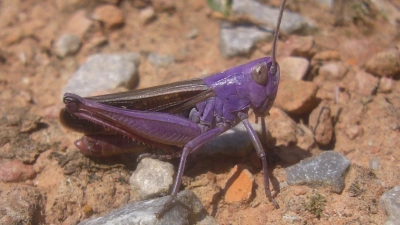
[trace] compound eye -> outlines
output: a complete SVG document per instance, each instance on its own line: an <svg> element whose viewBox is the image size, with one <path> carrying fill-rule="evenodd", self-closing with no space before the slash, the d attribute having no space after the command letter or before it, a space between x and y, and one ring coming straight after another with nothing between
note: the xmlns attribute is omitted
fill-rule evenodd
<svg viewBox="0 0 400 225"><path fill-rule="evenodd" d="M252 69L252 77L255 82L261 85L265 85L267 83L268 79L268 72L267 68L266 63L261 63L257 65Z"/></svg>

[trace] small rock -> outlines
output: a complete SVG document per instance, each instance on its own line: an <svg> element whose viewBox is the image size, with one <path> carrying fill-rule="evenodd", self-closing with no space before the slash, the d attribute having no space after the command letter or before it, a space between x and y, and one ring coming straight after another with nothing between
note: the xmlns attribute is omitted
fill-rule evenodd
<svg viewBox="0 0 400 225"><path fill-rule="evenodd" d="M340 53L338 51L334 50L326 50L328 51L323 51L316 53L312 59L313 63L315 61L335 61L340 60Z"/></svg>
<svg viewBox="0 0 400 225"><path fill-rule="evenodd" d="M178 194L177 198L178 204L173 203L169 209L160 220L156 218L155 214L161 209L169 198L169 196L137 202L131 203L119 209L114 210L103 216L86 220L80 223L80 225L95 225L99 224L110 225L114 224L133 225L139 224L143 225L164 224L205 224L216 225L218 224L214 218L207 215L200 201L192 191L183 191Z"/></svg>
<svg viewBox="0 0 400 225"><path fill-rule="evenodd" d="M325 6L329 9L333 8L334 4L334 0L317 0L317 2L321 5Z"/></svg>
<svg viewBox="0 0 400 225"><path fill-rule="evenodd" d="M295 187L294 188L293 193L297 196L301 195L305 195L307 192L307 188L303 186L297 186Z"/></svg>
<svg viewBox="0 0 400 225"><path fill-rule="evenodd" d="M398 224L400 217L400 201L399 203L400 195L400 186L397 186L382 195L380 202L383 206L385 209L387 216L387 222L385 223L392 224Z"/></svg>
<svg viewBox="0 0 400 225"><path fill-rule="evenodd" d="M212 140L208 142L199 149L196 153L197 154L213 155L220 154L233 157L243 157L247 156L250 152L254 151L254 147L248 133L242 122L235 127L226 131L222 134ZM253 129L261 133L261 126L257 124L251 124Z"/></svg>
<svg viewBox="0 0 400 225"><path fill-rule="evenodd" d="M151 1L154 8L157 12L166 12L173 13L175 10L175 2L172 0L153 0Z"/></svg>
<svg viewBox="0 0 400 225"><path fill-rule="evenodd" d="M379 158L375 157L373 157L373 158L369 160L369 165L372 170L378 170L380 167L380 162Z"/></svg>
<svg viewBox="0 0 400 225"><path fill-rule="evenodd" d="M313 36L297 36L295 35L290 37L288 41L291 46L292 49L290 55L292 56L303 57L309 59L316 53L315 50L314 45L315 47L315 42Z"/></svg>
<svg viewBox="0 0 400 225"><path fill-rule="evenodd" d="M308 71L310 62L307 59L299 57L287 57L281 60L280 61L280 69L281 67L280 73L282 77L289 77L296 80L301 80L304 78Z"/></svg>
<svg viewBox="0 0 400 225"><path fill-rule="evenodd" d="M124 24L124 18L122 12L119 8L114 5L103 5L96 7L92 15L92 19L100 21L104 23L105 27L110 29L113 28L118 27Z"/></svg>
<svg viewBox="0 0 400 225"><path fill-rule="evenodd" d="M196 28L191 29L186 35L186 38L189 39L193 39L197 37L199 33L199 30Z"/></svg>
<svg viewBox="0 0 400 225"><path fill-rule="evenodd" d="M344 179L345 173L350 165L350 161L339 153L332 151L324 152L317 156L303 161L295 165L286 168L287 182L290 185L309 185L313 186L318 185L331 186L332 191L339 193L344 189Z"/></svg>
<svg viewBox="0 0 400 225"><path fill-rule="evenodd" d="M379 84L378 91L379 92L385 93L389 93L392 92L394 84L394 80L392 78L386 77L381 77Z"/></svg>
<svg viewBox="0 0 400 225"><path fill-rule="evenodd" d="M277 19L279 14L279 8L272 8L255 0L241 0L239 1L233 1L232 6L232 11L236 14L243 14L247 16L254 21L258 21L263 24L267 25L263 28L275 30L276 24ZM307 33L314 29L315 25L310 21L303 17L301 14L288 11L285 11L284 16L281 23L281 32L288 34L295 33Z"/></svg>
<svg viewBox="0 0 400 225"><path fill-rule="evenodd" d="M150 53L148 56L148 58L151 64L157 67L166 67L168 66L175 61L174 57L172 56L163 56L156 53Z"/></svg>
<svg viewBox="0 0 400 225"><path fill-rule="evenodd" d="M72 55L78 52L79 48L80 48L81 42L80 37L74 34L65 34L58 38L58 39L55 44L55 51L58 56L63 58L67 56L68 55Z"/></svg>
<svg viewBox="0 0 400 225"><path fill-rule="evenodd" d="M369 60L367 62L365 66L366 71L372 74L383 77L385 76L392 77L400 74L400 54L397 50L393 49L387 51L381 52L375 55Z"/></svg>
<svg viewBox="0 0 400 225"><path fill-rule="evenodd" d="M295 215L286 214L282 216L282 220L290 224L296 223L294 222L298 220L300 221L301 219L296 215Z"/></svg>
<svg viewBox="0 0 400 225"><path fill-rule="evenodd" d="M69 19L65 28L65 33L75 34L81 38L84 38L85 35L90 29L93 25L93 21L88 18L87 18L85 10L78 10L78 11L74 13L70 19Z"/></svg>
<svg viewBox="0 0 400 225"><path fill-rule="evenodd" d="M379 82L379 78L375 77L372 75L362 70L356 73L356 78L358 82L358 87L357 91L359 94L368 96L374 94L376 91L378 87Z"/></svg>
<svg viewBox="0 0 400 225"><path fill-rule="evenodd" d="M225 195L225 201L228 203L248 201L252 193L252 191L254 180L251 173L246 169L241 169L236 165L231 171L228 176L224 189L226 190Z"/></svg>
<svg viewBox="0 0 400 225"><path fill-rule="evenodd" d="M155 11L154 8L150 6L140 10L139 13L139 19L142 24L145 25L153 21L156 17Z"/></svg>
<svg viewBox="0 0 400 225"><path fill-rule="evenodd" d="M135 1L131 1L132 6L136 8L143 8L151 4L151 1L147 0L133 0Z"/></svg>
<svg viewBox="0 0 400 225"><path fill-rule="evenodd" d="M102 91L116 88L122 86L129 88L133 87L135 83L138 79L137 75L140 62L140 55L136 53L127 53L123 54L98 54L90 56L79 68L69 80L62 93L69 92L74 93L86 97L97 91Z"/></svg>
<svg viewBox="0 0 400 225"><path fill-rule="evenodd" d="M140 199L148 199L157 196L167 195L171 192L174 178L174 168L172 164L149 158L143 158L138 165L136 170L133 173L130 180L131 189L140 196Z"/></svg>
<svg viewBox="0 0 400 225"><path fill-rule="evenodd" d="M85 47L88 49L90 49L106 44L108 40L106 36L102 33L100 32L98 32L94 34L93 35L87 43L85 43Z"/></svg>
<svg viewBox="0 0 400 225"><path fill-rule="evenodd" d="M221 53L225 57L231 57L241 55L246 55L250 53L250 52L257 42L270 39L272 38L272 34L251 26L233 26L229 23L225 22L222 22L220 28L220 45L219 45Z"/></svg>
<svg viewBox="0 0 400 225"><path fill-rule="evenodd" d="M0 193L0 209L1 213L0 220L0 224L34 224L38 222L37 217L35 221L35 216L39 215L41 210L43 206L40 204L41 196L40 192L34 187L27 185L20 185L9 188L9 187L2 186L2 189Z"/></svg>
<svg viewBox="0 0 400 225"><path fill-rule="evenodd" d="M398 23L399 20L400 22L400 11L394 2L393 3L390 1L371 1L372 4L379 10L382 15L392 26L397 27Z"/></svg>
<svg viewBox="0 0 400 225"><path fill-rule="evenodd" d="M28 179L32 178L35 176L35 172L33 166L31 165L27 165L23 164L20 160L14 160L14 161L2 164L0 167L0 181L5 182L15 182L24 181Z"/></svg>
<svg viewBox="0 0 400 225"><path fill-rule="evenodd" d="M324 146L328 145L331 141L333 134L333 127L331 117L331 111L329 107L325 104L320 104L319 106L312 111L309 117L309 124L314 133L316 141L319 145Z"/></svg>
<svg viewBox="0 0 400 225"><path fill-rule="evenodd" d="M275 142L269 144L272 146L285 146L294 145L297 143L296 130L296 122L291 119L285 112L278 108L273 107L270 111L270 115L265 118L267 128L270 133L271 131L271 139L275 139Z"/></svg>
<svg viewBox="0 0 400 225"><path fill-rule="evenodd" d="M356 137L364 135L363 134L363 128L359 125L347 125L347 127L345 129L345 133L347 137L351 140L355 139Z"/></svg>
<svg viewBox="0 0 400 225"><path fill-rule="evenodd" d="M310 111L317 106L318 102L317 98L316 100L317 87L315 83L298 80L288 79L283 79L280 83L279 90L275 102L275 106L280 108L289 113L297 114L301 114L306 113Z"/></svg>
<svg viewBox="0 0 400 225"><path fill-rule="evenodd" d="M326 62L328 63L324 63L319 69L318 76L322 76L324 79L325 80L341 80L347 72L348 70L346 66L343 63L339 62Z"/></svg>
<svg viewBox="0 0 400 225"><path fill-rule="evenodd" d="M24 38L24 34L22 29L17 27L17 28L12 29L8 29L8 31L6 37L4 39L4 44L6 45L10 45L15 44L19 42Z"/></svg>

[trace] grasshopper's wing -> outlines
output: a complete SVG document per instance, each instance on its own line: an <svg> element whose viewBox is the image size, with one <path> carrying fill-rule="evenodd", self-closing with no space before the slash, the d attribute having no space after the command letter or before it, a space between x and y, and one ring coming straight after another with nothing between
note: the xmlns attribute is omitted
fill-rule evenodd
<svg viewBox="0 0 400 225"><path fill-rule="evenodd" d="M87 99L111 106L135 110L164 112L174 114L178 114L185 110L193 108L196 104L209 98L215 95L213 91L204 83L202 79L191 80L178 82L149 88L125 92L98 96L91 97L87 97ZM105 128L91 122L72 115L63 108L60 113L60 120L63 125L75 131L87 134L103 134L108 132Z"/></svg>
<svg viewBox="0 0 400 225"><path fill-rule="evenodd" d="M182 110L187 109L204 100L215 95L213 91L206 85L202 79L196 79L194 80L182 81L164 85L142 89L119 93L90 97L86 98L107 105L135 110L167 112L175 114L180 112Z"/></svg>

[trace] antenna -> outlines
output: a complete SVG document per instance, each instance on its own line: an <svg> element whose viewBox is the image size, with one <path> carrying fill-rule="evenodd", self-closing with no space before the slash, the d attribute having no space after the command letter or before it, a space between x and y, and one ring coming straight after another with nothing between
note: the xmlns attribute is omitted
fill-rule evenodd
<svg viewBox="0 0 400 225"><path fill-rule="evenodd" d="M275 74L277 70L276 64L276 57L277 45L279 33L280 26L283 15L284 8L285 6L286 0L282 0L281 3L279 13L279 15L276 27L274 34L273 42L272 55L272 64L270 70L273 74Z"/></svg>

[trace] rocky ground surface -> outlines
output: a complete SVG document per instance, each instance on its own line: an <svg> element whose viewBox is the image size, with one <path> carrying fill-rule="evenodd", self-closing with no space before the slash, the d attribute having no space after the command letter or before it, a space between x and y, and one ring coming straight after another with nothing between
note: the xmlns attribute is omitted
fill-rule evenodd
<svg viewBox="0 0 400 225"><path fill-rule="evenodd" d="M66 91L88 96L148 87L184 80L204 77L271 54L271 32L276 24L278 1L234 0L231 5L223 1L204 1L140 0L28 1L2 0L0 6L0 224L77 224L87 219L127 213L139 207L132 202L151 199L169 193L179 160L173 159L166 163L147 159L136 163L138 152L104 158L85 157L73 144L82 135L66 129L59 122L59 112L63 108L62 97ZM387 0L313 1L288 0L286 7L278 49L281 78L277 99L266 120L268 131L265 137L273 195L281 207L275 210L264 194L261 165L243 127L236 128L204 146L199 152L189 157L183 181L181 196L185 204L193 211L202 221L195 220L187 213L175 223L222 224L385 224L396 224L400 219L398 200L400 196L400 81L400 2ZM253 124L260 131L260 125Z"/></svg>

